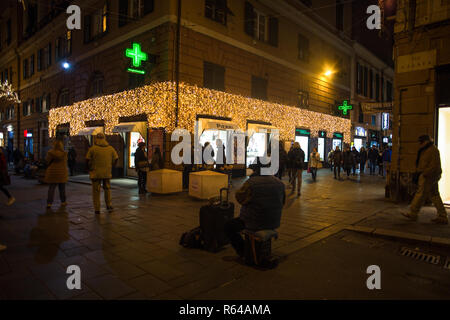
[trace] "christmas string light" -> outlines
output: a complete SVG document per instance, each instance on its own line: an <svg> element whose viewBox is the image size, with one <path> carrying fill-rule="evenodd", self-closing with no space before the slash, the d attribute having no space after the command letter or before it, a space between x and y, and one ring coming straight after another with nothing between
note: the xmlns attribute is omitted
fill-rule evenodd
<svg viewBox="0 0 450 320"><path fill-rule="evenodd" d="M274 103L180 83L179 118L179 127L193 132L197 114L231 118L231 122L244 131L246 130L247 120L264 121L279 129L281 140L295 140L295 129L299 127L311 129L311 137L317 137L319 131L327 131L330 138L333 132L339 132L344 134L344 142L350 143L351 120L343 118L290 106ZM85 121L104 120L106 134L113 134L112 130L119 122L119 117L128 117L139 114L148 114L148 127L164 127L169 132L173 132L175 120L175 82L160 82L130 90L77 102L69 106L51 109L49 115L49 130L51 137L59 124L70 123L70 135L75 135L86 126Z"/></svg>
<svg viewBox="0 0 450 320"><path fill-rule="evenodd" d="M11 84L9 84L6 80L4 83L0 83L0 98L5 98L7 101L15 103L21 103L21 102L18 97L17 93L13 90Z"/></svg>

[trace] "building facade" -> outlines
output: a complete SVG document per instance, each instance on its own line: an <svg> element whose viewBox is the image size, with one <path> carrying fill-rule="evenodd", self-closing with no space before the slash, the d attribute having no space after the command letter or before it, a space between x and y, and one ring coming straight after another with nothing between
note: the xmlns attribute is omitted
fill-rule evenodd
<svg viewBox="0 0 450 320"><path fill-rule="evenodd" d="M42 1L25 0L21 3L13 1L1 3L0 68L4 80L9 80L19 95L21 104L0 103L1 125L4 143L10 151L16 148L35 159L44 157L49 147L49 131L48 114L51 109L158 83L179 83L221 91L234 95L354 120L359 118L352 109L346 116L339 108L345 101L358 103L361 99L354 93L359 61L371 62L374 58L370 52L362 49L357 55L352 35L352 5L341 1L252 1L232 0L224 1L202 0L181 1L173 0L91 0L79 1L82 19L81 30L68 30L66 26L67 15L65 11L72 1L53 1L48 4ZM298 134L308 150L316 146L323 155L333 147L333 143L354 142L350 132L313 131L299 123ZM82 154L91 141L80 136L69 139L80 150L79 163L83 162ZM160 144L165 140L163 128L155 128L147 135ZM107 137L115 147L122 148L130 142L116 134ZM83 124L89 128L104 127L106 120L93 117ZM146 116L137 112L120 120L125 122L145 120ZM147 55L145 60L135 58L141 51ZM250 121L265 122L257 118L258 110ZM178 108L179 95L175 95L174 108ZM125 155L119 165L126 167ZM177 126L178 114L173 121ZM134 44L140 47L134 51Z"/></svg>
<svg viewBox="0 0 450 320"><path fill-rule="evenodd" d="M439 185L442 197L445 203L450 203L450 151L450 97L449 93L450 81L450 6L448 2L430 0L428 1L402 1L397 11L395 29L395 40L394 55L396 64L395 75L395 101L393 135L392 175L390 181L391 196L396 199L409 199L415 190L412 181L412 174L415 170L415 165L418 148L418 136L428 134L434 140L440 150L443 173Z"/></svg>

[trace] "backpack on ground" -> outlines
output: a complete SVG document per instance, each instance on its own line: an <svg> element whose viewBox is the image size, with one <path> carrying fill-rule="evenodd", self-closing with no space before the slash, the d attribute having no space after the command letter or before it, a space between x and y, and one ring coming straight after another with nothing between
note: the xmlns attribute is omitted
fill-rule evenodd
<svg viewBox="0 0 450 320"><path fill-rule="evenodd" d="M199 226L187 232L183 233L180 239L179 244L184 247L189 248L203 248L203 243L202 230Z"/></svg>

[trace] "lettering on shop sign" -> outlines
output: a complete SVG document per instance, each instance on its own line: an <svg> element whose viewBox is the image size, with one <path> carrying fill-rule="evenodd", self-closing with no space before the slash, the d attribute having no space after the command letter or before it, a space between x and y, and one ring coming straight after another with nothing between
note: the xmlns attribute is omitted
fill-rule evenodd
<svg viewBox="0 0 450 320"><path fill-rule="evenodd" d="M380 29L381 29L381 11L379 6L375 5L371 5L367 8L366 12L367 14L371 14L368 18L366 22L366 25L369 30Z"/></svg>
<svg viewBox="0 0 450 320"><path fill-rule="evenodd" d="M69 30L73 30L75 29L80 30L81 28L81 10L79 6L75 5L71 5L67 8L66 13L71 15L66 19L66 25Z"/></svg>
<svg viewBox="0 0 450 320"><path fill-rule="evenodd" d="M78 289L76 290L81 290L81 270L79 266L77 265L71 265L67 267L66 273L71 275L67 278L66 284L68 289L71 290Z"/></svg>
<svg viewBox="0 0 450 320"><path fill-rule="evenodd" d="M366 272L367 274L371 274L367 280L366 283L367 287L370 291L375 289L380 290L381 288L381 271L379 266L375 265L370 265L369 267L368 265Z"/></svg>

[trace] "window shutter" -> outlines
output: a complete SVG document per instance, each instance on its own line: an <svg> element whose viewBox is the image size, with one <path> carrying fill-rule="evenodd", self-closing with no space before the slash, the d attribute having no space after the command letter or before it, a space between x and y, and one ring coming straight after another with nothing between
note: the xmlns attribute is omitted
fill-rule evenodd
<svg viewBox="0 0 450 320"><path fill-rule="evenodd" d="M91 15L86 15L84 18L84 41L85 43L90 41L91 37L91 19L92 19Z"/></svg>
<svg viewBox="0 0 450 320"><path fill-rule="evenodd" d="M118 23L119 27L123 26L127 23L128 11L128 0L119 0L119 21ZM145 3L144 6L145 8Z"/></svg>
<svg viewBox="0 0 450 320"><path fill-rule="evenodd" d="M274 17L270 17L269 20L269 44L276 47L278 46L278 19Z"/></svg>
<svg viewBox="0 0 450 320"><path fill-rule="evenodd" d="M245 33L253 37L254 35L255 13L254 15L254 12L253 7L250 3L246 1L245 4L245 14L244 29Z"/></svg>

